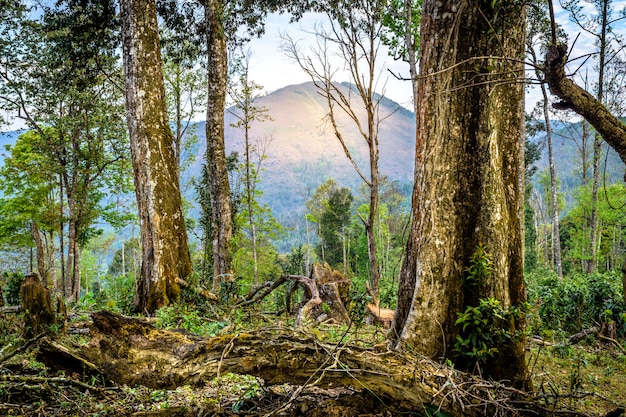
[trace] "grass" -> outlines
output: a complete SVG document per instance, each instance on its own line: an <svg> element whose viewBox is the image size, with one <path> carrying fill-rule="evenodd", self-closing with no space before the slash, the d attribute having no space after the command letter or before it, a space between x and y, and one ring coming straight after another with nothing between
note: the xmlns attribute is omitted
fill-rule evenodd
<svg viewBox="0 0 626 417"><path fill-rule="evenodd" d="M262 407L265 412L279 405L293 392L294 386L267 387L255 377L225 374L200 387L181 386L173 390L153 390L143 387L108 386L96 378L84 380L78 375L53 374L41 363L36 360L32 349L0 364L0 415L63 416L67 415L96 416L125 415L136 413L150 415L259 415ZM538 346L529 341L528 362L535 388L547 405L570 409L596 416L603 415L626 402L626 356L617 346L590 338L580 344L571 346L566 345ZM263 314L257 310L211 311L211 316L185 305L165 310L152 320L158 327L171 329L183 326L189 333L200 333L209 337L253 328L268 327L285 331L293 331L293 319ZM357 343L363 346L381 346L386 341L386 332L383 328L365 325L355 326L320 324L311 324L302 330L308 335L322 340L327 343ZM0 316L0 346L18 345L24 341L19 338L22 324L20 315ZM75 343L87 344L90 337L83 335L63 335ZM39 377L57 377L56 382L37 382ZM17 382L10 378L23 376L25 381ZM94 388L71 384L75 380ZM0 348L1 358L7 349Z"/></svg>
<svg viewBox="0 0 626 417"><path fill-rule="evenodd" d="M538 392L550 397L549 402L559 407L563 407L594 415L604 415L609 411L626 404L626 357L621 350L613 345L592 339L577 345L534 346L530 348L529 361L529 367L535 388Z"/></svg>

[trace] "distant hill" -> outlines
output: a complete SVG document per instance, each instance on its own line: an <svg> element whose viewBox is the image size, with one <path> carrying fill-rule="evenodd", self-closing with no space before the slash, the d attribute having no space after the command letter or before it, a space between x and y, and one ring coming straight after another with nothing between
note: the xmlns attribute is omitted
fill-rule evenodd
<svg viewBox="0 0 626 417"><path fill-rule="evenodd" d="M333 178L340 185L357 189L361 181L346 156L330 125L326 122L327 108L325 100L317 92L313 82L288 86L258 99L256 104L267 108L268 114L274 120L253 124L251 134L254 140L269 141L264 162L260 188L264 191L264 199L279 218L285 215L304 215L304 204L319 185L329 178ZM382 99L380 111L381 117L379 136L380 157L379 171L390 179L409 184L413 180L415 136L415 121L412 113L391 100ZM363 168L369 167L367 146L352 121L344 113L338 120L351 153ZM243 156L244 143L243 132L230 126L236 119L227 112L225 138L227 153L237 151ZM196 164L191 168L192 173L199 172L205 149L205 123L200 121L197 131L201 145ZM342 88L345 94L350 93L350 86L343 83ZM357 106L361 119L365 121L364 109ZM356 93L352 91L356 103L358 103ZM370 174L367 168L364 175Z"/></svg>
<svg viewBox="0 0 626 417"><path fill-rule="evenodd" d="M324 99L318 93L312 82L285 87L258 99L257 105L266 107L273 120L253 124L251 134L253 140L269 141L263 166L260 188L264 191L263 201L269 204L275 215L285 226L300 229L302 225L306 202L313 194L316 188L328 178L333 178L341 186L347 186L356 191L362 183L326 121L327 107ZM409 192L413 177L415 137L415 121L413 113L390 100L383 98L381 102L382 119L379 132L380 152L379 166L381 173L390 179L401 182ZM567 202L572 203L572 190L580 185L577 161L579 157L577 146L569 137L578 135L579 124L556 123L555 128L556 133L554 142L557 174L562 183L561 191L565 193ZM338 120L351 152L363 167L367 167L367 149L353 122L344 115ZM230 126L236 119L228 111L225 116L226 124L225 137L227 152L237 151L243 156L244 139L241 131ZM606 170L608 181L612 182L624 178L624 165L614 152L610 151L607 158ZM196 159L189 171L189 175L198 175L204 159L205 149L205 122L198 122L196 131L200 143ZM4 145L14 143L21 131L0 133L0 164L4 156ZM548 167L547 149L543 147L541 159L535 164L540 172ZM345 83L341 86L346 94L350 91L350 85ZM193 200L193 190L187 190L188 197ZM539 134L535 141L544 141L543 136ZM364 121L364 113L362 107L359 113Z"/></svg>
<svg viewBox="0 0 626 417"><path fill-rule="evenodd" d="M553 127L554 131L553 140L556 176L561 181L560 190L564 195L567 206L565 212L569 209L574 202L573 190L582 185L581 174L582 169L580 151L580 144L581 128L580 123L570 123L556 122ZM603 156L601 162L601 176L605 176L606 183L608 184L623 180L626 167L617 154L605 143L603 147ZM544 133L540 133L534 140L542 146L541 159L534 165L538 168L533 180L537 187L539 173L548 169L548 150ZM592 144L589 143L587 152L591 161L592 155ZM591 176L591 166L587 175Z"/></svg>

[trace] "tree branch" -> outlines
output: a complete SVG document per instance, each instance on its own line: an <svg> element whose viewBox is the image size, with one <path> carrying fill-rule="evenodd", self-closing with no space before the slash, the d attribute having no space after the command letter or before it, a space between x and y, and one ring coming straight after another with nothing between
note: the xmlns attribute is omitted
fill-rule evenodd
<svg viewBox="0 0 626 417"><path fill-rule="evenodd" d="M571 109L588 121L611 147L617 152L623 162L626 163L626 126L616 117L598 100L591 94L566 77L564 68L567 61L567 45L563 44L549 46L546 55L545 73L547 82L551 92L563 101L552 105L557 109Z"/></svg>

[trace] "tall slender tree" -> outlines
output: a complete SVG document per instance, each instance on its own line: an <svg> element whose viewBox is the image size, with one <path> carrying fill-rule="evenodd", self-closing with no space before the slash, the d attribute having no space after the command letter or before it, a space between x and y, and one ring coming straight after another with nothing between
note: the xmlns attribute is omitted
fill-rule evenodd
<svg viewBox="0 0 626 417"><path fill-rule="evenodd" d="M612 0L594 0L590 2L593 7L595 14L586 15L579 2L570 0L564 3L564 7L569 11L572 18L578 26L593 38L598 50L594 56L597 61L596 68L598 76L594 89L594 93L598 101L606 105L606 85L611 83L607 78L607 65L617 57L624 50L619 39L615 39L613 27L626 17L614 17L613 12ZM586 273L593 273L596 268L596 255L598 248L598 198L601 180L600 176L601 170L601 162L603 150L603 137L597 132L593 141L591 197L592 201L589 223L589 259L585 266ZM553 42L558 43L558 39Z"/></svg>
<svg viewBox="0 0 626 417"><path fill-rule="evenodd" d="M243 197L247 218L247 224L250 236L253 266L253 283L258 285L258 276L257 230L255 221L257 187L262 163L266 157L266 152L271 142L271 137L264 141L256 140L250 135L253 123L271 120L268 109L254 102L259 98L262 87L250 79L250 62L251 52L240 50L231 63L231 74L228 92L230 97L234 102L234 107L227 110L236 120L231 126L241 130L244 136L244 154L243 171L244 193ZM255 155L258 157L256 161L252 161Z"/></svg>
<svg viewBox="0 0 626 417"><path fill-rule="evenodd" d="M523 270L523 66L525 19L524 1L490 2L463 1L451 2L424 0L422 9L420 76L418 80L416 166L412 205L412 222L406 256L400 276L398 306L392 328L396 346L411 347L430 357L447 357L461 366L466 365L462 353L455 346L458 339L465 337L457 314L486 300L510 311L517 311L525 301ZM520 386L527 386L529 382L524 355L523 337L520 333L524 325L523 314L512 314L500 326L513 338L496 342L480 366L484 376L506 380ZM478 260L482 258L484 270L475 286L467 281Z"/></svg>
<svg viewBox="0 0 626 417"><path fill-rule="evenodd" d="M135 301L137 311L152 313L157 309L179 299L180 291L178 280L187 277L192 270L183 215L179 182L172 135L167 116L155 0L122 0L121 6L122 30L127 122L130 136L135 186L140 222L142 246L142 263Z"/></svg>
<svg viewBox="0 0 626 417"><path fill-rule="evenodd" d="M526 40L526 50L535 68L535 74L540 81L539 87L542 94L542 101L538 103L533 115L541 114L548 148L548 156L550 179L550 201L552 229L551 229L554 265L559 277L563 278L561 249L557 181L556 169L554 161L553 132L547 87L543 81L543 74L541 70L542 62L537 49L544 51L550 41L550 35L551 27L548 15L547 5L543 0L532 5L528 14L528 24Z"/></svg>

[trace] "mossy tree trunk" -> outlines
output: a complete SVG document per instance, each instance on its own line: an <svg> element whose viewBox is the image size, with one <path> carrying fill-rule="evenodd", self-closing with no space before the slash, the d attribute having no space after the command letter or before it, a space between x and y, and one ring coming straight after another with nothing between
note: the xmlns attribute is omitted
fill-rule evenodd
<svg viewBox="0 0 626 417"><path fill-rule="evenodd" d="M222 0L204 0L208 63L208 101L206 123L206 160L210 193L211 225L213 248L213 290L218 291L220 280L226 274L231 274L229 250L232 233L232 215L230 185L228 177L224 136L224 117L227 81L227 54L225 24L225 12Z"/></svg>
<svg viewBox="0 0 626 417"><path fill-rule="evenodd" d="M172 134L167 118L155 0L122 0L121 7L124 65L127 111L127 120L130 136L135 187L139 213L142 243L142 263L135 303L138 311L150 313L178 299L181 291L175 279L186 277L192 271L188 248Z"/></svg>
<svg viewBox="0 0 626 417"><path fill-rule="evenodd" d="M24 311L24 338L30 338L42 332L47 331L49 325L54 324L56 317L49 291L42 283L37 274L32 273L25 276L20 288L20 294L22 302L22 307Z"/></svg>
<svg viewBox="0 0 626 417"><path fill-rule="evenodd" d="M417 127L415 183L412 200L412 223L406 257L401 271L398 306L392 329L397 346L413 348L431 358L448 358L462 365L464 358L455 351L455 342L463 329L456 322L458 313L486 298L496 298L504 308L522 305L526 299L523 276L523 98L525 15L522 1L495 2L466 0L455 2L424 0L422 13L420 77L418 81ZM523 340L516 337L513 341L494 346L498 352L481 365L483 375L498 379L505 379L524 387L528 382ZM473 287L464 282L470 262L479 247L484 248L491 263L491 271L479 285ZM506 322L506 330L515 333L524 327L523 317Z"/></svg>

